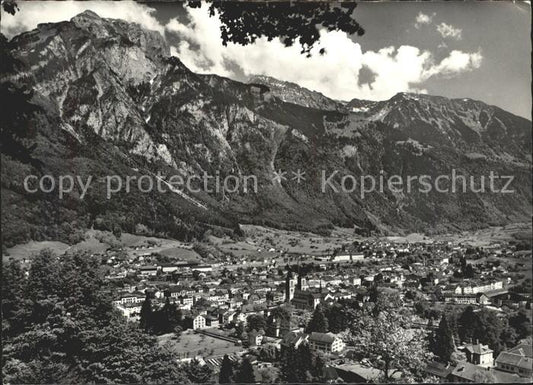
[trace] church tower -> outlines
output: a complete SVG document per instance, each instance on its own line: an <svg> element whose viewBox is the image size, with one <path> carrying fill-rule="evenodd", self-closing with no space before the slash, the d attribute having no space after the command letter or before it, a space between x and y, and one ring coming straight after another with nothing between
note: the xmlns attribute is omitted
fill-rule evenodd
<svg viewBox="0 0 533 385"><path fill-rule="evenodd" d="M298 275L290 271L287 274L285 285L285 302L290 302L294 297L295 291L296 291L299 280L298 279Z"/></svg>
<svg viewBox="0 0 533 385"><path fill-rule="evenodd" d="M298 277L297 291L307 291L309 288L309 286L306 278L303 276L299 274Z"/></svg>

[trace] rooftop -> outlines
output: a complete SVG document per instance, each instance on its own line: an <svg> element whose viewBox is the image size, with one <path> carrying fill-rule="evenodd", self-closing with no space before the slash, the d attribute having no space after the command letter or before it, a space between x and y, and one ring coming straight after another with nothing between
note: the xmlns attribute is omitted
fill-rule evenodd
<svg viewBox="0 0 533 385"><path fill-rule="evenodd" d="M474 344L476 345L468 345L465 347L470 353L477 354L484 354L493 353L493 349L492 351L488 346L489 345L478 344Z"/></svg>
<svg viewBox="0 0 533 385"><path fill-rule="evenodd" d="M525 343L521 343L515 347L511 349L509 349L509 352L512 353L523 355L530 358L533 358L533 352L532 345L530 344Z"/></svg>
<svg viewBox="0 0 533 385"><path fill-rule="evenodd" d="M310 341L326 343L333 343L337 337L335 334L331 333L324 333L312 332L309 337Z"/></svg>
<svg viewBox="0 0 533 385"><path fill-rule="evenodd" d="M523 369L527 369L532 370L533 363L533 359L516 353L506 352L505 351L500 353L496 359L497 364L498 363L515 366Z"/></svg>

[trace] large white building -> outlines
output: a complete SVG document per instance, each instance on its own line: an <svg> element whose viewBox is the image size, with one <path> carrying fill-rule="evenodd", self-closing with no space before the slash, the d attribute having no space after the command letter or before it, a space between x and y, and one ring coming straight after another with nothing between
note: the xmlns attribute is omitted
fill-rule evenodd
<svg viewBox="0 0 533 385"><path fill-rule="evenodd" d="M207 328L206 327L206 319L204 316L200 315L195 315L191 316L186 317L186 324L188 324L188 326L194 330Z"/></svg>
<svg viewBox="0 0 533 385"><path fill-rule="evenodd" d="M336 335L332 333L320 333L314 332L309 335L308 341L310 349L315 352L320 351L326 353L333 353L340 352L344 350L345 346L344 342Z"/></svg>

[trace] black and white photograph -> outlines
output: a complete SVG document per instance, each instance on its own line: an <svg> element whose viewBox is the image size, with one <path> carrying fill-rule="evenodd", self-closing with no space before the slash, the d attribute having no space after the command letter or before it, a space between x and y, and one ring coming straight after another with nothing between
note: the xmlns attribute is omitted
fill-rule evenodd
<svg viewBox="0 0 533 385"><path fill-rule="evenodd" d="M530 1L99 1L60 1L0 0L0 117L2 286L1 295L2 339L1 382L7 384L350 384L529 383L533 382L532 297L532 59Z"/></svg>

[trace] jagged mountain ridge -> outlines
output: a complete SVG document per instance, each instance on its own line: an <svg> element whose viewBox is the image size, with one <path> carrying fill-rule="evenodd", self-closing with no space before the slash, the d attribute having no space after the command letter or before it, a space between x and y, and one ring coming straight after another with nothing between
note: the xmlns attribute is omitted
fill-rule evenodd
<svg viewBox="0 0 533 385"><path fill-rule="evenodd" d="M271 93L283 101L301 105L307 107L324 110L335 110L344 112L347 111L345 102L340 101L329 98L319 92L309 90L294 83L285 81L282 81L266 75L256 75L249 78L248 82L252 84L256 83L265 85L269 87Z"/></svg>
<svg viewBox="0 0 533 385"><path fill-rule="evenodd" d="M103 19L88 10L67 22L40 25L36 30L21 34L7 43L6 51L22 66L18 71L4 74L1 80L34 89L32 101L43 109L46 119L40 118L40 143L35 153L54 173L88 171L72 159L78 157L102 171L112 161L122 173L154 173L158 171L186 175L195 173L257 175L260 189L257 194L232 194L225 196L190 192L190 201L181 196L157 196L153 212L126 213L131 197L123 196L112 217L119 222L154 225L159 215L169 216L172 223L194 226L196 222L230 227L238 221L309 230L326 229L333 224L389 231L440 230L479 227L489 224L529 219L531 211L531 131L530 122L482 102L454 100L439 97L401 94L382 102L354 101L344 104L298 86L264 78L255 78L252 83L267 83L268 91L258 91L254 86L213 75L199 75L192 72L177 58L170 57L168 46L159 34L119 20ZM497 196L375 193L362 200L357 194L320 192L316 182L321 169L357 176L367 174L378 175L381 169L389 175L448 173L452 167L473 175L492 169L517 176L519 192L513 201ZM306 170L307 183L273 182L274 170ZM103 207L110 202L86 207L85 202L74 200L91 219L107 215ZM2 205L29 198L3 183L2 188L14 193ZM13 212L11 220L27 221ZM95 189L92 199L98 201L101 192ZM60 216L53 221L62 223L70 219ZM50 146L61 137L62 146ZM200 201L207 211L193 206Z"/></svg>
<svg viewBox="0 0 533 385"><path fill-rule="evenodd" d="M512 143L520 143L525 146L511 148L510 152L519 154L518 158L532 159L529 150L531 140L528 130L530 123L524 119L516 119L514 115L499 108L468 98L449 99L444 97L402 92L387 100L377 101L354 99L348 102L337 101L315 91L310 91L293 83L278 80L268 76L254 76L249 82L263 84L271 88L272 93L282 100L308 107L350 113L349 129L338 133L343 136L349 136L350 131L377 121L391 125L397 129L409 129L418 124L423 125L422 130L405 132L415 139L419 138L426 141L445 142L455 146L462 145L461 141L469 143L490 142L491 146ZM458 129L462 135L456 135Z"/></svg>

